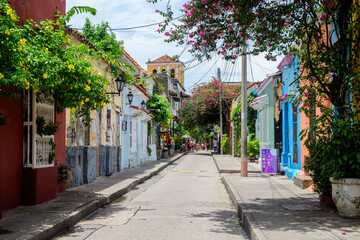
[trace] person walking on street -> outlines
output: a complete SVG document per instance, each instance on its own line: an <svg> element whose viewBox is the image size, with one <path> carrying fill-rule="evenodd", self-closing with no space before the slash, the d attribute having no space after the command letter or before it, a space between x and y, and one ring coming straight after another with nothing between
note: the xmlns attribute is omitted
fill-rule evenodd
<svg viewBox="0 0 360 240"><path fill-rule="evenodd" d="M169 150L170 152L169 153L171 157L174 155L174 151L175 143L174 139L171 137L170 136L169 146Z"/></svg>
<svg viewBox="0 0 360 240"><path fill-rule="evenodd" d="M188 143L188 149L191 153L192 149L192 143L191 138Z"/></svg>
<svg viewBox="0 0 360 240"><path fill-rule="evenodd" d="M216 138L213 140L214 152L217 152L218 144L218 142Z"/></svg>

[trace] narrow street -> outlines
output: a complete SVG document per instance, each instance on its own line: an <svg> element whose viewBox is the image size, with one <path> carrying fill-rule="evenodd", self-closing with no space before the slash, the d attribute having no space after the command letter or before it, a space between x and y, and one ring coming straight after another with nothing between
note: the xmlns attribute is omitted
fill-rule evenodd
<svg viewBox="0 0 360 240"><path fill-rule="evenodd" d="M130 192L80 222L72 228L54 239L141 239L235 239L247 239L237 220L234 209L211 156L205 154L189 154L165 169L159 174L146 181Z"/></svg>

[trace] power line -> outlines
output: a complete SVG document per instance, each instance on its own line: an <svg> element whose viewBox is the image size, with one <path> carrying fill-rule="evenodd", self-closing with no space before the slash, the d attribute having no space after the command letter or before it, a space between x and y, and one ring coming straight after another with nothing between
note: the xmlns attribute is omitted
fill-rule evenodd
<svg viewBox="0 0 360 240"><path fill-rule="evenodd" d="M219 56L211 68L204 74L202 78L200 78L197 82L186 89L186 92L188 90L201 81L213 68L216 64L220 57Z"/></svg>
<svg viewBox="0 0 360 240"><path fill-rule="evenodd" d="M265 73L269 73L265 71L264 70L264 69L268 71L273 72L273 70L267 68L262 66L256 62L255 57L253 62L253 60L251 60L248 56L248 59L260 67L260 69L264 71Z"/></svg>
<svg viewBox="0 0 360 240"><path fill-rule="evenodd" d="M143 28L147 27L161 24L165 22L166 21L162 21L162 22L155 23L143 25L133 27L121 28L111 28L107 29L105 30L112 31L121 31L134 29ZM85 30L82 28L77 28L73 27L73 29L80 30ZM172 21L180 18L181 16L174 18Z"/></svg>

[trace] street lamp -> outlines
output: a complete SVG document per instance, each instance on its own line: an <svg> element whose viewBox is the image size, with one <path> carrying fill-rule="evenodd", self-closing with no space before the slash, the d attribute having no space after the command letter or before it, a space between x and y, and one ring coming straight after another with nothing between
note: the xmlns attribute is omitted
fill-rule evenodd
<svg viewBox="0 0 360 240"><path fill-rule="evenodd" d="M127 97L129 104L126 105L131 105L131 104L133 100L134 94L133 96L132 92L129 92L128 96L127 94Z"/></svg>
<svg viewBox="0 0 360 240"><path fill-rule="evenodd" d="M175 91L179 90L178 89L178 85L175 81L173 85Z"/></svg>
<svg viewBox="0 0 360 240"><path fill-rule="evenodd" d="M118 92L106 92L106 94L118 94L120 97L120 94L124 87L126 83L125 79L124 78L123 74L120 74L118 78L115 81L116 87Z"/></svg>
<svg viewBox="0 0 360 240"><path fill-rule="evenodd" d="M146 105L145 101L144 100L141 102L141 106L144 110L146 106Z"/></svg>

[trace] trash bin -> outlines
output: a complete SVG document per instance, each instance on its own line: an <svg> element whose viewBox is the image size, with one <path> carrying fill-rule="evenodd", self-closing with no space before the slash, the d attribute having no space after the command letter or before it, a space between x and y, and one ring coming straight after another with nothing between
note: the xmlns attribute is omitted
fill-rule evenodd
<svg viewBox="0 0 360 240"><path fill-rule="evenodd" d="M162 157L163 159L167 159L168 157L168 149L166 148L163 149Z"/></svg>

